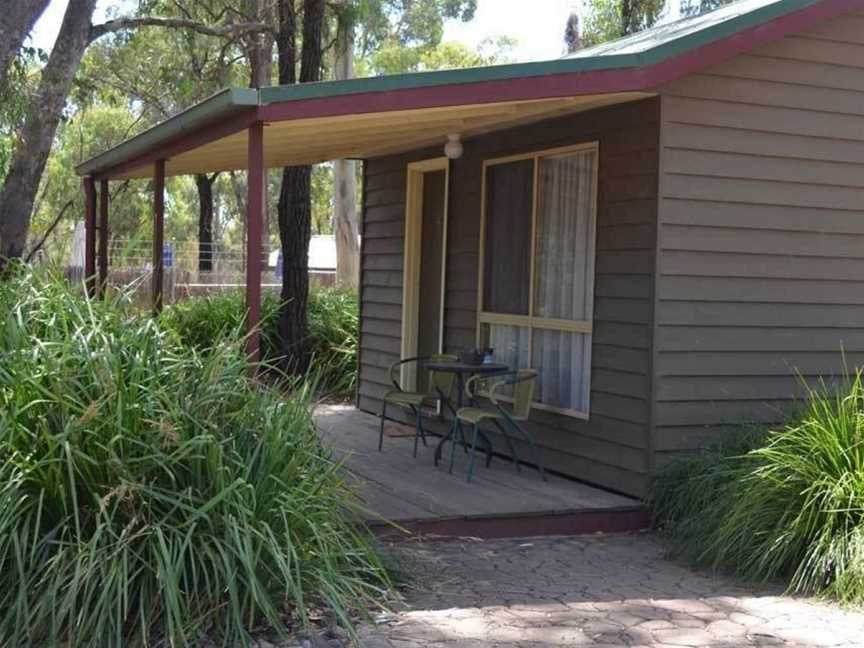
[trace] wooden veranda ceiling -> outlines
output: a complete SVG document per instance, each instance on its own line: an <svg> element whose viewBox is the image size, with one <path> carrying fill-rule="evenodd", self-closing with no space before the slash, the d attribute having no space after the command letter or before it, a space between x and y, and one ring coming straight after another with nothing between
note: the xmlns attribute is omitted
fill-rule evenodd
<svg viewBox="0 0 864 648"><path fill-rule="evenodd" d="M479 104L289 120L264 124L264 159L266 167L311 164L342 158L368 158L444 143L447 133L460 133L464 139L481 134L608 105L638 100L651 95L642 91L537 100ZM247 163L247 131L244 130L169 158L166 164L166 176L246 169ZM153 172L151 165L128 170L113 177L121 178L150 178Z"/></svg>

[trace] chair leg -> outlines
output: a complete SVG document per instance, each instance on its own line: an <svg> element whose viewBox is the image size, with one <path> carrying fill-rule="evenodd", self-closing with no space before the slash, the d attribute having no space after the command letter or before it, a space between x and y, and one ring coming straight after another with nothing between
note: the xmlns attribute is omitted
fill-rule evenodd
<svg viewBox="0 0 864 648"><path fill-rule="evenodd" d="M510 435L500 421L496 420L495 423L501 433L504 437L513 458L513 462L518 473L521 472L521 466L519 460L518 455Z"/></svg>
<svg viewBox="0 0 864 648"><path fill-rule="evenodd" d="M451 425L450 440L450 447L449 464L448 473L452 474L454 465L456 441L456 437L458 426L458 419L454 418Z"/></svg>
<svg viewBox="0 0 864 648"><path fill-rule="evenodd" d="M416 418L415 423L415 435L413 449L413 456L416 460L418 449L418 442L423 434L422 425L422 418L418 410L413 408ZM424 440L424 447L425 445L425 438Z"/></svg>
<svg viewBox="0 0 864 648"><path fill-rule="evenodd" d="M486 460L485 462L486 468L490 468L493 457L493 447L490 437L483 435L484 448L486 453Z"/></svg>
<svg viewBox="0 0 864 648"><path fill-rule="evenodd" d="M509 422L528 443L537 463L538 471L540 476L543 481L547 481L543 464L542 452L541 451L534 441L533 436L527 434L515 421L511 420Z"/></svg>
<svg viewBox="0 0 864 648"><path fill-rule="evenodd" d="M384 429L386 414L386 406L387 404L385 400L382 404L381 417L379 436L378 451L380 452L382 451L383 443Z"/></svg>
<svg viewBox="0 0 864 648"><path fill-rule="evenodd" d="M424 447L427 447L427 442L424 425L423 426L422 409L422 405L417 411L417 415L419 424L420 439Z"/></svg>
<svg viewBox="0 0 864 648"><path fill-rule="evenodd" d="M471 482L473 475L476 451L476 446L479 430L479 424L475 423L473 426L469 462L467 474L467 482Z"/></svg>

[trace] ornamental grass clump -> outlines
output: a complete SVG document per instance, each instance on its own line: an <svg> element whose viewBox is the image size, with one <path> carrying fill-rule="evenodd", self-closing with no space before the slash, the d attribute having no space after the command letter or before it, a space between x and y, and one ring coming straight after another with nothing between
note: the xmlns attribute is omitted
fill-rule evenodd
<svg viewBox="0 0 864 648"><path fill-rule="evenodd" d="M672 466L657 482L653 496L656 520L685 554L699 562L755 580L783 579L791 592L824 595L851 604L864 604L864 384L861 370L840 390L823 385L809 391L801 409L786 425L746 439L742 444L710 452L702 457Z"/></svg>
<svg viewBox="0 0 864 648"><path fill-rule="evenodd" d="M285 634L289 624L305 624L313 610L327 609L347 624L349 615L376 603L388 587L388 578L364 532L355 523L352 499L327 451L319 442L310 413L310 388L298 383L288 397L250 382L241 342L224 340L203 354L180 344L149 318L128 313L119 305L85 300L54 279L25 273L0 285L0 576L0 646L199 646L203 633L221 645L246 645L252 630L266 626Z"/></svg>

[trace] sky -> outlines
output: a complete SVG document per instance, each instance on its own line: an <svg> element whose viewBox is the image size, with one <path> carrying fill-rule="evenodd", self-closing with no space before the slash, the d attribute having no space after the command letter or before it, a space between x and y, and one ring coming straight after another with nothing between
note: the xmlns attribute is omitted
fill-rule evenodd
<svg viewBox="0 0 864 648"><path fill-rule="evenodd" d="M507 36L517 39L517 44L513 52L513 58L518 61L538 60L556 58L563 54L563 31L573 0L479 0L474 20L468 23L448 22L445 31L445 40L462 42L473 49L487 37ZM52 0L36 27L32 38L35 45L46 50L50 49L59 29L68 0ZM122 0L98 0L96 20L101 22L107 9L122 6ZM526 6L530 7L530 13L526 18Z"/></svg>

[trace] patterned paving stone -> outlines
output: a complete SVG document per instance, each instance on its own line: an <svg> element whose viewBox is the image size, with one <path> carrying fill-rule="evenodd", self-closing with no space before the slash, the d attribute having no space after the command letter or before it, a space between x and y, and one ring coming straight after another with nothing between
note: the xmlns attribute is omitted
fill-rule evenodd
<svg viewBox="0 0 864 648"><path fill-rule="evenodd" d="M790 648L864 648L864 611L845 610L819 601L782 596L778 589L749 589L723 578L697 572L665 559L662 546L649 534L488 541L433 542L395 545L388 550L414 578L391 622L361 628L361 645L365 648L543 648L566 646L598 648L745 648L763 646Z"/></svg>

